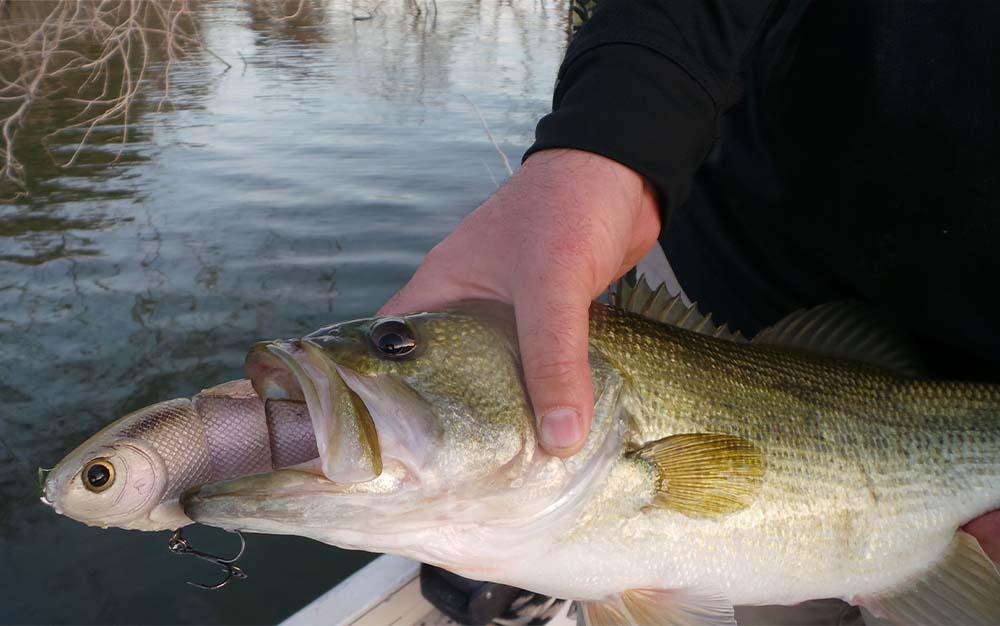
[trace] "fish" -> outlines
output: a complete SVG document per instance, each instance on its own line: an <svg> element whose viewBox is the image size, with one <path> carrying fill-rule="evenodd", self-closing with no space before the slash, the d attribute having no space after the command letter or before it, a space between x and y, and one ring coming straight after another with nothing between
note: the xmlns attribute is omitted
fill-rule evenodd
<svg viewBox="0 0 1000 626"><path fill-rule="evenodd" d="M611 303L591 305L589 356L595 394L593 426L581 452L563 460L541 450L520 363L513 311L502 303L469 300L437 311L359 319L326 326L301 338L257 343L246 358L247 379L140 410L102 430L59 463L46 480L44 498L59 512L89 524L155 530L200 523L231 530L302 536L345 548L400 554L476 579L495 581L578 602L577 617L583 625L735 624L733 605L794 604L817 598L841 598L898 624L1000 624L1000 573L963 524L1000 506L1000 385L927 379L919 359L895 326L855 303L832 303L795 312L748 341L665 291L635 279L620 281Z"/></svg>

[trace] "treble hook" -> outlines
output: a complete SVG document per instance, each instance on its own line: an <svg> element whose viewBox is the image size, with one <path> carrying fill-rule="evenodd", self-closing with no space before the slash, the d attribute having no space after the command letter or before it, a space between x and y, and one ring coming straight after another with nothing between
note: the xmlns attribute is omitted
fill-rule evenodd
<svg viewBox="0 0 1000 626"><path fill-rule="evenodd" d="M239 531L231 531L239 537L241 544L239 551L234 557L228 559L219 557L194 549L183 535L181 529L177 529L173 534L168 542L168 548L172 553L182 555L190 555L212 563L221 566L227 575L224 579L213 585L209 585L188 581L188 584L201 589L210 590L220 589L228 584L233 578L240 579L246 579L247 575L242 569L234 564L243 554L246 546L245 539Z"/></svg>

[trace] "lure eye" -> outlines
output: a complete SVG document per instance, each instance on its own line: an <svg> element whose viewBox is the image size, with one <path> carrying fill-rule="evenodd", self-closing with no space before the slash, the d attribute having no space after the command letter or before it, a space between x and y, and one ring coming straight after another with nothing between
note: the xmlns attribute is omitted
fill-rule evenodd
<svg viewBox="0 0 1000 626"><path fill-rule="evenodd" d="M397 319L386 319L377 323L371 328L369 336L372 344L376 351L387 357L395 359L403 358L411 354L416 347L416 340L410 328L404 321Z"/></svg>
<svg viewBox="0 0 1000 626"><path fill-rule="evenodd" d="M101 458L94 460L87 464L83 470L81 475L84 486L90 491L97 493L101 492L111 487L115 479L115 473L114 466L106 459Z"/></svg>

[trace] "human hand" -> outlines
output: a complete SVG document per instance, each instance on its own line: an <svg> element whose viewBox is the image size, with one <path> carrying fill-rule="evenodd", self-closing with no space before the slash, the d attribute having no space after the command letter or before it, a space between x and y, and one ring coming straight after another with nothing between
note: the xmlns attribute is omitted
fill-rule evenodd
<svg viewBox="0 0 1000 626"><path fill-rule="evenodd" d="M996 563L1000 563L1000 511L994 511L973 520L964 526L963 529L975 537L978 541L986 554Z"/></svg>
<svg viewBox="0 0 1000 626"><path fill-rule="evenodd" d="M564 457L579 451L590 429L594 400L588 358L589 303L632 266L655 244L660 230L660 217L653 188L642 176L619 163L596 154L570 149L551 149L532 154L520 169L492 196L428 253L410 281L378 311L380 315L429 310L463 299L494 299L513 304L526 385L539 423L539 443L551 454Z"/></svg>

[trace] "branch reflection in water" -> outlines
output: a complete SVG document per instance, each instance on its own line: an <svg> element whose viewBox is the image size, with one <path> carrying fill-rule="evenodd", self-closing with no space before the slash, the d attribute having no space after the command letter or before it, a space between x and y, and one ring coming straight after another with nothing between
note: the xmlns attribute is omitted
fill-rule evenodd
<svg viewBox="0 0 1000 626"><path fill-rule="evenodd" d="M424 253L496 187L486 168L501 182L507 172L476 111L477 107L502 152L515 158L530 144L535 121L548 110L556 71L565 47L568 9L565 0L356 0L73 2L67 0L0 0L0 122L12 120L10 137L0 142L4 173L0 188L0 578L5 593L0 621L18 623L274 623L348 575L369 557L294 538L254 536L243 560L253 577L211 595L187 588L191 565L163 551L167 536L88 528L55 515L38 501L36 474L113 418L160 399L192 395L204 387L240 376L244 352L255 340L301 334L328 323L370 314L409 277ZM195 527L184 532L205 553L229 554L227 537Z"/></svg>

